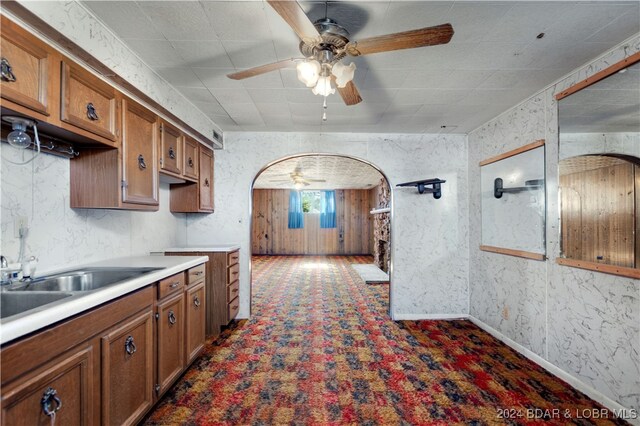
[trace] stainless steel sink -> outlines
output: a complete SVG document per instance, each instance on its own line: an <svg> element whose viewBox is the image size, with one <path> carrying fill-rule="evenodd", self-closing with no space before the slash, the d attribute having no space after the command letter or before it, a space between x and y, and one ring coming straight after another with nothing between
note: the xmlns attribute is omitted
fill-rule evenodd
<svg viewBox="0 0 640 426"><path fill-rule="evenodd" d="M15 291L9 292L0 292L0 318L4 318L19 314L57 301L74 295L70 293L58 292L41 292L31 291L27 292Z"/></svg>
<svg viewBox="0 0 640 426"><path fill-rule="evenodd" d="M27 283L20 283L11 286L8 290L10 291L31 292L35 291L40 292L86 292L95 290L119 283L126 280L132 279L157 270L162 268L88 268L84 269L70 271L36 279Z"/></svg>

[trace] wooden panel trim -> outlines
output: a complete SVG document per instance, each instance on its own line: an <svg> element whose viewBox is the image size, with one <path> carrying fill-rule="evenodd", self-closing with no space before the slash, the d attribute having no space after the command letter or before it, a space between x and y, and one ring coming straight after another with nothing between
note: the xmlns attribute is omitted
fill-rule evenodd
<svg viewBox="0 0 640 426"><path fill-rule="evenodd" d="M640 61L640 52L638 52L620 61L589 77L573 85L567 89L555 95L555 99L559 100L564 98L609 76L620 70L632 65L633 64Z"/></svg>
<svg viewBox="0 0 640 426"><path fill-rule="evenodd" d="M613 265L603 264L574 259L562 258L558 257L556 262L560 265L567 266L615 275L636 279L640 279L640 269L631 268Z"/></svg>
<svg viewBox="0 0 640 426"><path fill-rule="evenodd" d="M88 52L72 41L22 5L16 1L2 1L2 7L10 12L23 21L31 26L43 36L55 42L61 47L83 61L84 64L118 87L130 93L141 101L160 114L172 121L200 141L211 148L218 146L212 139L199 132L175 115L169 110L137 88L94 57Z"/></svg>
<svg viewBox="0 0 640 426"><path fill-rule="evenodd" d="M490 252L518 257L530 259L535 260L544 261L547 257L543 254L525 251L509 249L485 245L481 245L479 250Z"/></svg>
<svg viewBox="0 0 640 426"><path fill-rule="evenodd" d="M536 140L536 141L518 148L490 158L480 161L479 165L482 166L496 162L524 152L526 152L545 145L545 139Z"/></svg>

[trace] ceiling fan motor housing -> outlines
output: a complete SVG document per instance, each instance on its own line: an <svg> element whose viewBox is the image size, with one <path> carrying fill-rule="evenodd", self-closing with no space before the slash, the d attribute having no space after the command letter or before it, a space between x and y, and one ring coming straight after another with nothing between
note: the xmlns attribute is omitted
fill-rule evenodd
<svg viewBox="0 0 640 426"><path fill-rule="evenodd" d="M334 63L340 60L346 56L345 47L349 41L349 32L334 20L330 18L322 18L315 21L314 25L320 34L321 42L314 44L308 44L301 40L299 48L302 54L307 58L312 57L322 63Z"/></svg>

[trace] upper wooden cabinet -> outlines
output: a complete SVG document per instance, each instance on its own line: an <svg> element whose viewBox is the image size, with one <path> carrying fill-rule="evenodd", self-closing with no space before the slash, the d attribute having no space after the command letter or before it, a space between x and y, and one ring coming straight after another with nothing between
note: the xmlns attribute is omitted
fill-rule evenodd
<svg viewBox="0 0 640 426"><path fill-rule="evenodd" d="M63 60L61 67L61 120L66 123L99 136L109 141L116 147L119 141L118 120L118 93L116 89L79 66Z"/></svg>
<svg viewBox="0 0 640 426"><path fill-rule="evenodd" d="M159 160L160 164L160 170L165 173L168 172L172 175L180 176L182 172L182 168L183 136L179 129L163 121L160 125L160 156Z"/></svg>
<svg viewBox="0 0 640 426"><path fill-rule="evenodd" d="M50 116L52 91L52 84L55 80L52 73L56 64L56 59L51 48L41 41L2 16L2 32L0 38L0 54L1 58L0 89L1 97L9 103L3 101L3 105L23 113L35 113L34 118L46 119Z"/></svg>
<svg viewBox="0 0 640 426"><path fill-rule="evenodd" d="M199 145L198 150L198 155L199 177L197 183L190 183L171 185L170 208L171 212L194 213L210 213L214 211L214 154L212 149Z"/></svg>
<svg viewBox="0 0 640 426"><path fill-rule="evenodd" d="M156 115L138 104L125 99L122 102L123 108L122 157L123 168L122 181L122 202L127 203L158 205L158 189L157 146L156 140L157 136L158 122Z"/></svg>
<svg viewBox="0 0 640 426"><path fill-rule="evenodd" d="M200 146L199 153L199 162L200 172L199 183L200 187L199 194L199 211L214 211L214 185L213 187L214 180L214 155L213 150Z"/></svg>
<svg viewBox="0 0 640 426"><path fill-rule="evenodd" d="M199 176L199 143L191 137L185 136L184 139L184 160L183 173L185 177L189 177L197 180Z"/></svg>

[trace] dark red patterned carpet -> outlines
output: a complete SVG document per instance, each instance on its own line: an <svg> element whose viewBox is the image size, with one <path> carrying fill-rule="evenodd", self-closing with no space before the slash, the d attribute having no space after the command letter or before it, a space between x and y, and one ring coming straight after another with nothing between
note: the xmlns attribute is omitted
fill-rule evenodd
<svg viewBox="0 0 640 426"><path fill-rule="evenodd" d="M146 424L231 425L392 425L579 424L622 424L617 420L591 420L591 414L602 407L498 341L468 321L424 321L395 323L388 318L388 285L366 285L348 264L371 262L371 257L263 257L253 258L253 315L251 319L234 323L217 341L208 345L205 353L163 399L146 420Z"/></svg>

